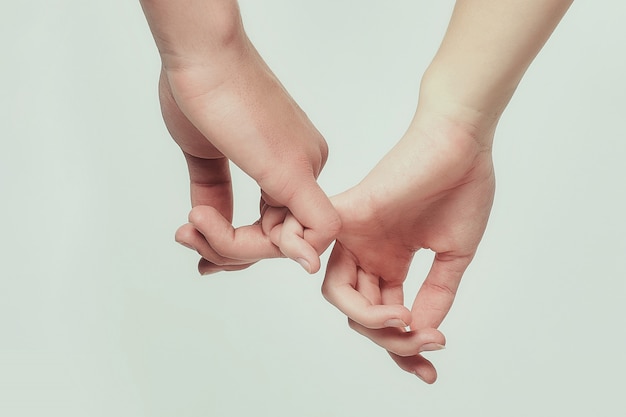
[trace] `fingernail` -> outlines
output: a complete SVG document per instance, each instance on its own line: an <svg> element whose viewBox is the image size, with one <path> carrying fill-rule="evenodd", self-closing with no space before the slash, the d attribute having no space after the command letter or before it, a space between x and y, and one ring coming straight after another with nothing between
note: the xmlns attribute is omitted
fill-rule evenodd
<svg viewBox="0 0 626 417"><path fill-rule="evenodd" d="M445 349L445 346L440 344L434 343L428 343L423 345L422 345L419 351L419 352L430 351L436 351L440 350Z"/></svg>
<svg viewBox="0 0 626 417"><path fill-rule="evenodd" d="M401 319L393 318L395 319L390 319L384 322L384 326L387 327L399 327L403 328L407 327L407 324L402 321Z"/></svg>
<svg viewBox="0 0 626 417"><path fill-rule="evenodd" d="M411 372L421 380L426 383L427 383L425 379L420 375L416 372L418 371L415 371Z"/></svg>
<svg viewBox="0 0 626 417"><path fill-rule="evenodd" d="M194 250L196 249L194 248L190 245L184 242L178 241L176 242L183 246L189 249Z"/></svg>
<svg viewBox="0 0 626 417"><path fill-rule="evenodd" d="M311 272L311 268L309 263L303 258L296 258L295 261L301 265L306 272L310 274Z"/></svg>

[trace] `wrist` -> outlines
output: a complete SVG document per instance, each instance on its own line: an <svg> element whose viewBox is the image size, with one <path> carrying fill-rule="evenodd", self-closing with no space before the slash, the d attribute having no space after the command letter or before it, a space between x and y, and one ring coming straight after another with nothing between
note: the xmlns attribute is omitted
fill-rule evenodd
<svg viewBox="0 0 626 417"><path fill-rule="evenodd" d="M232 57L240 55L249 48L250 44L244 29L238 5L236 0L218 1L193 0L184 4L176 0L141 0L142 6L155 41L165 70L170 71L184 70L190 67L215 64Z"/></svg>
<svg viewBox="0 0 626 417"><path fill-rule="evenodd" d="M415 119L403 137L354 190L363 202L364 215L374 218L387 218L386 214L412 212L419 206L430 204L438 199L442 192L454 189L470 182L480 181L493 176L491 148L492 130L481 131L475 127L446 115L425 112L420 110L416 114Z"/></svg>
<svg viewBox="0 0 626 417"><path fill-rule="evenodd" d="M469 76L461 70L452 68L435 60L425 73L420 84L419 103L416 115L416 119L423 113L427 119L441 117L470 135L476 136L480 141L490 145L495 129L500 118L515 90L517 84L498 83L494 84L481 78L488 74L476 74L476 76Z"/></svg>

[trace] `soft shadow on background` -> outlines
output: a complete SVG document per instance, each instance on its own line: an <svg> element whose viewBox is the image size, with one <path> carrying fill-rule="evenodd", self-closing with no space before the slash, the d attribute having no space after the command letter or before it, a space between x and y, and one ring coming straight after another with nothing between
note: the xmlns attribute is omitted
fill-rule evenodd
<svg viewBox="0 0 626 417"><path fill-rule="evenodd" d="M0 223L0 416L368 416L419 415L454 416L619 416L623 411L626 338L626 187L626 127L626 69L624 5L621 1L576 2L530 69L501 122L494 147L498 186L492 218L477 257L465 276L456 304L441 330L448 336L448 349L429 355L439 368L439 381L432 387L399 370L380 348L348 329L344 318L319 295L322 272L311 278L286 259L268 261L241 272L198 278L195 255L173 242L174 230L185 221L189 206L186 172L182 156L167 134L160 117L156 92L159 59L137 1L88 2L75 0L4 2L0 5L1 78ZM444 32L453 2L400 1L384 2L315 1L245 0L240 2L248 32L262 54L331 144L331 158L320 180L328 194L335 194L358 182L402 134L413 113L420 79ZM253 182L236 173L238 224L255 220L258 198ZM408 287L414 294L432 258L426 253L417 256Z"/></svg>

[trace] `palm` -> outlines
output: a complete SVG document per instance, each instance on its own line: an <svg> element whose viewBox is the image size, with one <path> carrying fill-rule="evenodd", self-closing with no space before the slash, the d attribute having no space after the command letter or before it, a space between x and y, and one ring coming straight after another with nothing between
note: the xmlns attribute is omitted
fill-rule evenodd
<svg viewBox="0 0 626 417"><path fill-rule="evenodd" d="M451 165L439 172L428 165L428 161L422 161L418 164L406 164L405 152L391 152L361 184L334 198L333 203L342 217L343 227L332 253L323 289L325 296L351 319L351 326L390 351L393 357L403 369L427 375L427 379L433 379L434 368L419 355L419 340L402 329L406 323L414 332L437 328L450 308L463 273L473 258L486 226L492 203L495 181L489 152L479 153L467 168L457 169L458 164ZM430 249L436 253L432 267L416 298L411 311L404 307L403 284L415 252L421 249ZM399 171L398 166L411 166L413 171L408 175ZM397 181L389 181L389 175L400 175ZM395 182L402 192L394 193ZM412 168L425 164L427 169Z"/></svg>

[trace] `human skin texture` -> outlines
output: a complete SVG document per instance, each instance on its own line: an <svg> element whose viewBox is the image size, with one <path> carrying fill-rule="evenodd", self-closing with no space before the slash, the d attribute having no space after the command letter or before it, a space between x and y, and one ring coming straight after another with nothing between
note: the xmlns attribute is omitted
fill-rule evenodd
<svg viewBox="0 0 626 417"><path fill-rule="evenodd" d="M211 224L218 229L221 240L208 244L196 228L184 226L177 231L177 239L200 251L203 255L199 267L203 273L225 269L242 269L263 258L287 256L296 260L310 273L320 270L319 256L334 239L340 227L340 219L329 199L317 184L316 179L326 162L328 151L326 141L291 97L258 53L244 31L237 2L232 0L141 0L142 6L159 51L162 63L159 90L163 118L170 133L182 150L187 162L190 177L192 206L202 206L203 210L192 212L190 219ZM236 229L232 227L233 200L229 164L231 160L258 183L261 191L260 222ZM289 234L289 228L285 228L286 249L271 244L268 233L284 220L288 209L305 228L301 235Z"/></svg>
<svg viewBox="0 0 626 417"><path fill-rule="evenodd" d="M450 310L464 272L473 258L486 227L493 200L495 181L491 149L498 121L526 70L571 4L562 0L458 0L447 31L439 50L422 79L418 108L414 118L402 139L358 185L332 199L344 222L330 258L323 287L324 296L349 317L350 326L387 350L398 365L429 383L436 381L437 374L432 364L421 356L425 341L412 335L438 327ZM410 310L403 306L403 285L414 254L418 249L429 249L435 253L433 264L418 293ZM438 342L433 332L429 347L436 350Z"/></svg>
<svg viewBox="0 0 626 417"><path fill-rule="evenodd" d="M451 308L463 274L475 255L488 221L494 195L495 181L492 159L492 144L499 119L527 69L571 4L572 0L458 0L446 33L437 53L422 79L417 110L406 132L396 145L358 185L331 199L340 216L342 226L330 257L322 290L325 297L348 317L350 326L388 351L395 362L403 369L416 375L428 383L433 383L437 376L434 366L420 354L424 351L441 349L446 341L437 329ZM433 264L410 309L405 307L403 286L414 255L419 249L429 249L435 253ZM306 226L298 222L297 216L289 214L268 231L271 243L289 252L294 241L283 236L305 236ZM221 241L219 231L212 231L201 218L191 222L208 242Z"/></svg>

